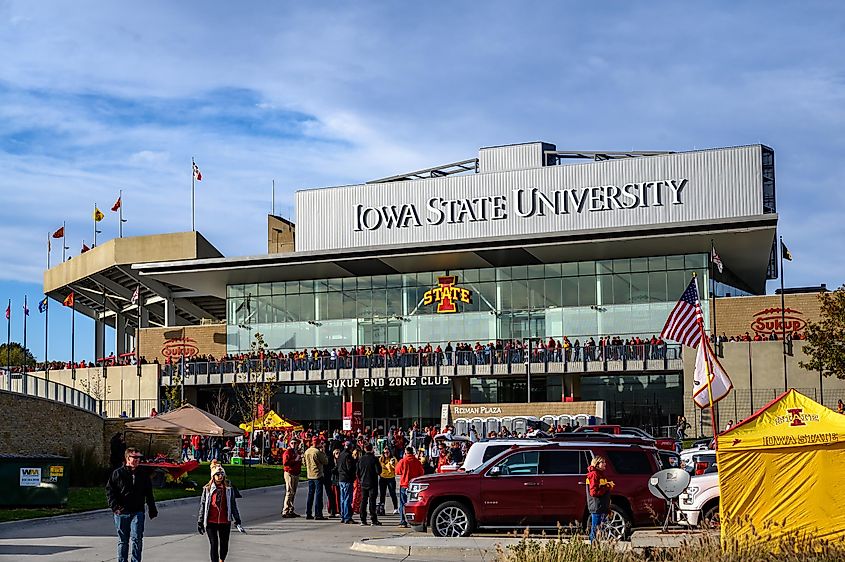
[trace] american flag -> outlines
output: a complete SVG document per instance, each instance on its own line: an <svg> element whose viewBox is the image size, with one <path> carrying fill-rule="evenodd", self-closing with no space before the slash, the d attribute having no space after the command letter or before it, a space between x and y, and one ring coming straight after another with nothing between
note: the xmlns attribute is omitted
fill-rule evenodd
<svg viewBox="0 0 845 562"><path fill-rule="evenodd" d="M703 317L696 280L694 277L671 312L661 333L661 338L669 339L694 348L699 344L703 330Z"/></svg>

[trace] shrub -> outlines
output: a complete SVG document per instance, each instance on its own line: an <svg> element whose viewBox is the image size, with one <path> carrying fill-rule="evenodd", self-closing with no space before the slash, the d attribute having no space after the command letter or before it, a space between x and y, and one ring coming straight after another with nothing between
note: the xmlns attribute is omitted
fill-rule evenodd
<svg viewBox="0 0 845 562"><path fill-rule="evenodd" d="M81 487L102 485L104 486L108 478L108 469L99 464L94 446L85 446L78 444L72 447L70 458L69 472L70 486Z"/></svg>

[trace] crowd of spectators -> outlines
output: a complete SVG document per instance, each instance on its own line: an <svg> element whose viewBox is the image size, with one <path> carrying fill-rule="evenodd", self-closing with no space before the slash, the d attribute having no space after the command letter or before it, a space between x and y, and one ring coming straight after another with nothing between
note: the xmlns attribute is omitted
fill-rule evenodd
<svg viewBox="0 0 845 562"><path fill-rule="evenodd" d="M565 336L561 338L536 339L530 342L519 339L490 341L484 344L480 342L464 342L440 344L360 346L288 351L269 351L259 354L253 353L231 354L219 358L209 355L200 355L185 360L188 373L224 373L256 370L263 365L265 370L278 371L313 370L347 368L369 368L503 364L524 363L528 357L532 363L584 361L666 359L668 348L667 343L657 336L624 338L619 337L587 338L582 342L578 337L573 340ZM181 359L170 357L167 365L175 370Z"/></svg>
<svg viewBox="0 0 845 562"><path fill-rule="evenodd" d="M747 330L744 334L727 336L724 332L718 336L714 334L710 336L711 343L740 342L755 341L753 342L768 341L777 341L781 339L781 334L777 332L773 331L767 335L756 331L752 336ZM803 335L799 332L786 333L786 341L796 341L803 340Z"/></svg>

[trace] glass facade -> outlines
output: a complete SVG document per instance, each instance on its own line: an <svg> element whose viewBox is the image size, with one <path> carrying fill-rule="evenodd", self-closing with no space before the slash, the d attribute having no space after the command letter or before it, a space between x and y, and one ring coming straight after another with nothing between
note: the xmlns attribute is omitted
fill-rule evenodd
<svg viewBox="0 0 845 562"><path fill-rule="evenodd" d="M658 332L695 271L698 276L703 308L708 315L708 254L691 254L432 272L231 285L227 289L227 344L229 353L248 351L254 334L260 331L271 350L353 347L357 345L442 344L449 342L486 342L502 339L543 338L567 336L571 339L607 336L649 336ZM437 302L427 304L426 292L438 287L438 276L455 276L455 286L472 291L470 302L456 302L458 314L437 314Z"/></svg>

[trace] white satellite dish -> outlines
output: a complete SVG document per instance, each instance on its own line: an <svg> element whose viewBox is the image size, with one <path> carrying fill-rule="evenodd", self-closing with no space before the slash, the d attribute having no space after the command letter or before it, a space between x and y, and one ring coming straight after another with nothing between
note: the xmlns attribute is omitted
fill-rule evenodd
<svg viewBox="0 0 845 562"><path fill-rule="evenodd" d="M690 482L690 475L686 470L678 468L670 468L656 473L649 479L649 491L656 497L669 500L680 496L686 489Z"/></svg>

